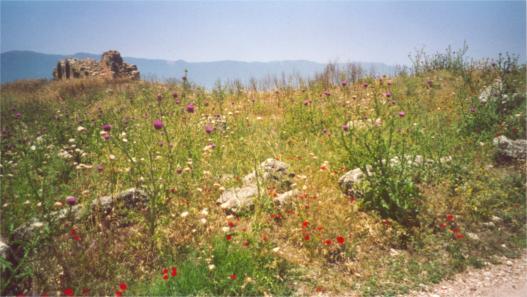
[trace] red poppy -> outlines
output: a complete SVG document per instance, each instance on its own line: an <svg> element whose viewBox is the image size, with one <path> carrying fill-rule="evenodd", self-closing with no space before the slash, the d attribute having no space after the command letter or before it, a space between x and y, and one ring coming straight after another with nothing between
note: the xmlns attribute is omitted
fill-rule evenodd
<svg viewBox="0 0 527 297"><path fill-rule="evenodd" d="M345 238L342 236L337 236L336 239L339 245L343 245L345 242Z"/></svg>
<svg viewBox="0 0 527 297"><path fill-rule="evenodd" d="M328 239L327 238L324 242L325 245L328 246L332 245L332 240Z"/></svg>
<svg viewBox="0 0 527 297"><path fill-rule="evenodd" d="M70 235L73 236L77 235L76 234L76 231L73 227L70 231Z"/></svg>
<svg viewBox="0 0 527 297"><path fill-rule="evenodd" d="M305 241L309 241L310 239L310 235L308 234L306 235L304 235L304 239Z"/></svg>
<svg viewBox="0 0 527 297"><path fill-rule="evenodd" d="M455 240L456 239L463 239L464 237L465 236L461 233L454 233Z"/></svg>
<svg viewBox="0 0 527 297"><path fill-rule="evenodd" d="M164 274L163 277L164 280L168 280L168 274Z"/></svg>
<svg viewBox="0 0 527 297"><path fill-rule="evenodd" d="M443 223L438 226L442 229L445 229L447 227L446 223Z"/></svg>
<svg viewBox="0 0 527 297"><path fill-rule="evenodd" d="M317 293L323 292L323 289L320 287L316 287L315 290Z"/></svg>
<svg viewBox="0 0 527 297"><path fill-rule="evenodd" d="M84 295L88 295L89 293L89 289L87 288L83 288L82 293Z"/></svg>
<svg viewBox="0 0 527 297"><path fill-rule="evenodd" d="M235 274L231 274L230 277L231 280L236 280L237 279L237 275Z"/></svg>
<svg viewBox="0 0 527 297"><path fill-rule="evenodd" d="M452 232L455 233L460 233L460 228L458 227L456 227L452 229Z"/></svg>
<svg viewBox="0 0 527 297"><path fill-rule="evenodd" d="M45 292L40 296L43 297L49 297L47 293Z"/></svg>
<svg viewBox="0 0 527 297"><path fill-rule="evenodd" d="M226 240L229 241L232 239L232 235L231 234L227 234L229 235L226 235Z"/></svg>
<svg viewBox="0 0 527 297"><path fill-rule="evenodd" d="M308 228L309 224L310 223L306 220L302 223L302 227L304 228Z"/></svg>
<svg viewBox="0 0 527 297"><path fill-rule="evenodd" d="M173 277L177 275L177 268L176 267L172 267L171 274L172 278Z"/></svg>
<svg viewBox="0 0 527 297"><path fill-rule="evenodd" d="M123 282L119 284L120 289L123 291L125 291L128 287L126 283Z"/></svg>
<svg viewBox="0 0 527 297"><path fill-rule="evenodd" d="M316 227L317 232L318 231L322 231L324 228L321 226L317 226L319 227Z"/></svg>
<svg viewBox="0 0 527 297"><path fill-rule="evenodd" d="M65 288L63 292L65 296L74 296L74 290L71 288Z"/></svg>
<svg viewBox="0 0 527 297"><path fill-rule="evenodd" d="M235 223L234 223L230 221L229 220L228 225L231 229L232 228L235 227Z"/></svg>
<svg viewBox="0 0 527 297"><path fill-rule="evenodd" d="M74 239L72 240L79 241L81 240L80 236L76 235L72 238Z"/></svg>
<svg viewBox="0 0 527 297"><path fill-rule="evenodd" d="M119 291L116 291L115 294L115 296L119 297L123 295L123 292Z"/></svg>
<svg viewBox="0 0 527 297"><path fill-rule="evenodd" d="M455 219L454 215L450 214L446 214L448 215L446 217L448 222L453 222Z"/></svg>

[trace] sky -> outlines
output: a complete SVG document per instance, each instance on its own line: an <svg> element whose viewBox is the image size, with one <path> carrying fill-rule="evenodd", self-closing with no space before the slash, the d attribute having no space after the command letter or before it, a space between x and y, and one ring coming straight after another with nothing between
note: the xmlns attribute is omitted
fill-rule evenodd
<svg viewBox="0 0 527 297"><path fill-rule="evenodd" d="M422 48L429 53L444 51L445 47L461 48L466 40L469 47L467 55L474 58L491 57L507 52L519 55L521 61L526 62L526 1L327 1L259 1L228 2L224 1L166 1L162 2L144 1L34 1L26 2L1 0L1 52L13 50L28 50L53 54L69 54L84 52L99 54L110 49L118 49L123 56L175 60L181 59L192 62L226 60L252 61L307 60L318 62L383 62L389 64L411 64L408 55Z"/></svg>

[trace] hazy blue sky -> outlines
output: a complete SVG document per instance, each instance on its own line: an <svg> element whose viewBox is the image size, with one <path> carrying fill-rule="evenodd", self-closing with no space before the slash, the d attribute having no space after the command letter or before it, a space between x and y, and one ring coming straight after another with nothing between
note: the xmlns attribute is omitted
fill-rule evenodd
<svg viewBox="0 0 527 297"><path fill-rule="evenodd" d="M457 1L441 2L417 1L409 2L395 1L299 2L180 2L173 1L159 2L134 1L106 2L11 2L1 1L1 51L16 50L32 50L47 53L70 54L78 52L100 53L109 49L118 49L124 56L194 61L232 60L259 61L302 59L324 62L372 61L377 62L409 64L408 53L424 46L428 52L442 50L449 45L459 49L466 39L469 46L469 55L473 57L490 57L506 51L520 55L521 60L526 61L526 1L477 1L465 2Z"/></svg>

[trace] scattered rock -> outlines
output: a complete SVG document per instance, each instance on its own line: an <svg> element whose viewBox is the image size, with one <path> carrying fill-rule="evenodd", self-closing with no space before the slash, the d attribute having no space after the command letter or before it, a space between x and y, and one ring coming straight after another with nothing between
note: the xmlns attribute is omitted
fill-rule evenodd
<svg viewBox="0 0 527 297"><path fill-rule="evenodd" d="M96 77L100 78L113 79L123 78L137 80L140 78L140 73L135 65L124 63L119 51L111 50L103 53L100 62L98 62L92 59L81 59L69 58L58 61L56 68L53 71L53 76L55 80L73 79L82 78L91 78Z"/></svg>
<svg viewBox="0 0 527 297"><path fill-rule="evenodd" d="M502 81L499 78L495 80L493 84L484 88L479 97L479 101L483 103L494 101L501 100L503 89L503 85Z"/></svg>
<svg viewBox="0 0 527 297"><path fill-rule="evenodd" d="M273 201L281 205L287 204L291 199L299 194L299 191L295 189L294 190L288 191L277 196Z"/></svg>
<svg viewBox="0 0 527 297"><path fill-rule="evenodd" d="M478 241L480 240L479 236L477 234L469 232L466 233L466 234L468 238L472 239L470 240Z"/></svg>
<svg viewBox="0 0 527 297"><path fill-rule="evenodd" d="M527 154L527 140L525 139L512 140L503 135L493 138L493 144L497 150L497 155L502 158L508 159L521 160L526 160Z"/></svg>
<svg viewBox="0 0 527 297"><path fill-rule="evenodd" d="M90 211L96 211L100 206L102 211L106 213L112 210L117 203L122 203L123 206L130 209L139 209L145 207L148 200L148 198L145 192L139 189L131 188L120 193L113 197L109 196L105 196L94 200L91 204L91 208L84 208L80 204L49 213L46 221L60 221L70 217L78 221L90 213ZM26 240L33 236L35 232L42 229L47 224L36 219L34 219L20 226L13 231L13 240L20 241Z"/></svg>
<svg viewBox="0 0 527 297"><path fill-rule="evenodd" d="M254 196L258 195L258 189L256 185L250 185L240 188L234 188L226 190L220 197L217 201L223 209L240 209L251 206L253 203Z"/></svg>
<svg viewBox="0 0 527 297"><path fill-rule="evenodd" d="M111 211L114 206L118 203L122 203L123 206L130 209L140 209L146 207L147 201L148 203L148 198L145 192L139 189L135 188L130 188L114 196L105 196L94 200L91 204L92 210L96 210L99 206L102 211L107 212Z"/></svg>
<svg viewBox="0 0 527 297"><path fill-rule="evenodd" d="M342 192L347 195L355 195L354 186L365 178L365 176L363 172L360 168L356 168L354 169L349 171L339 178L339 185Z"/></svg>
<svg viewBox="0 0 527 297"><path fill-rule="evenodd" d="M20 226L13 231L13 240L18 241L23 241L27 240L33 236L37 232L43 228L47 224L36 219L32 219L32 220ZM81 213L82 205L74 205L76 206L67 207L57 211L51 212L46 216L48 221L60 221L68 217L74 218L75 220L79 220L81 217Z"/></svg>
<svg viewBox="0 0 527 297"><path fill-rule="evenodd" d="M270 158L261 163L257 171L254 171L244 177L243 178L243 186L235 188L228 189L222 193L217 202L224 210L236 211L250 207L254 204L254 199L258 194L258 178L260 178L260 182L264 182L273 184L277 190L279 194L275 199L279 205L285 203L298 193L294 190L292 190L292 178L294 174L288 172L288 166L286 163Z"/></svg>

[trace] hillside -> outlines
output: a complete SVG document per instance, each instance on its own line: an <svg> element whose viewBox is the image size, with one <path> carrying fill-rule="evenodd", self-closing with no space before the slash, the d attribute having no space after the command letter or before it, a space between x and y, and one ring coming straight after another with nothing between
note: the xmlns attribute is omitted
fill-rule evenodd
<svg viewBox="0 0 527 297"><path fill-rule="evenodd" d="M238 85L225 85L210 91L184 81L165 83L119 80L20 81L1 85L1 238L2 295L171 296L191 295L216 296L324 295L371 296L395 296L432 284L474 266L478 268L521 255L526 246L525 151L526 115L526 67L507 57L472 64L440 54L414 66L414 72L390 76L365 77L352 84L352 78L330 67L302 85L281 85L269 92ZM233 67L230 61L220 67Z"/></svg>
<svg viewBox="0 0 527 297"><path fill-rule="evenodd" d="M126 62L137 65L144 79L155 80L180 79L183 75L186 68L189 72L190 81L211 89L219 79L223 82L238 80L247 84L251 78L258 80L275 77L298 75L306 79L312 77L317 73L323 71L325 64L308 61L283 61L261 62L224 61L204 62L187 62L182 60L172 61L156 59L148 59L128 57L123 57ZM0 54L1 83L10 82L20 79L52 79L52 70L58 61L67 57L100 59L100 55L85 53L79 53L71 55L61 55L45 54L28 51L11 51ZM373 70L378 74L392 75L395 71L395 67L380 63L363 63L357 62L367 73Z"/></svg>

